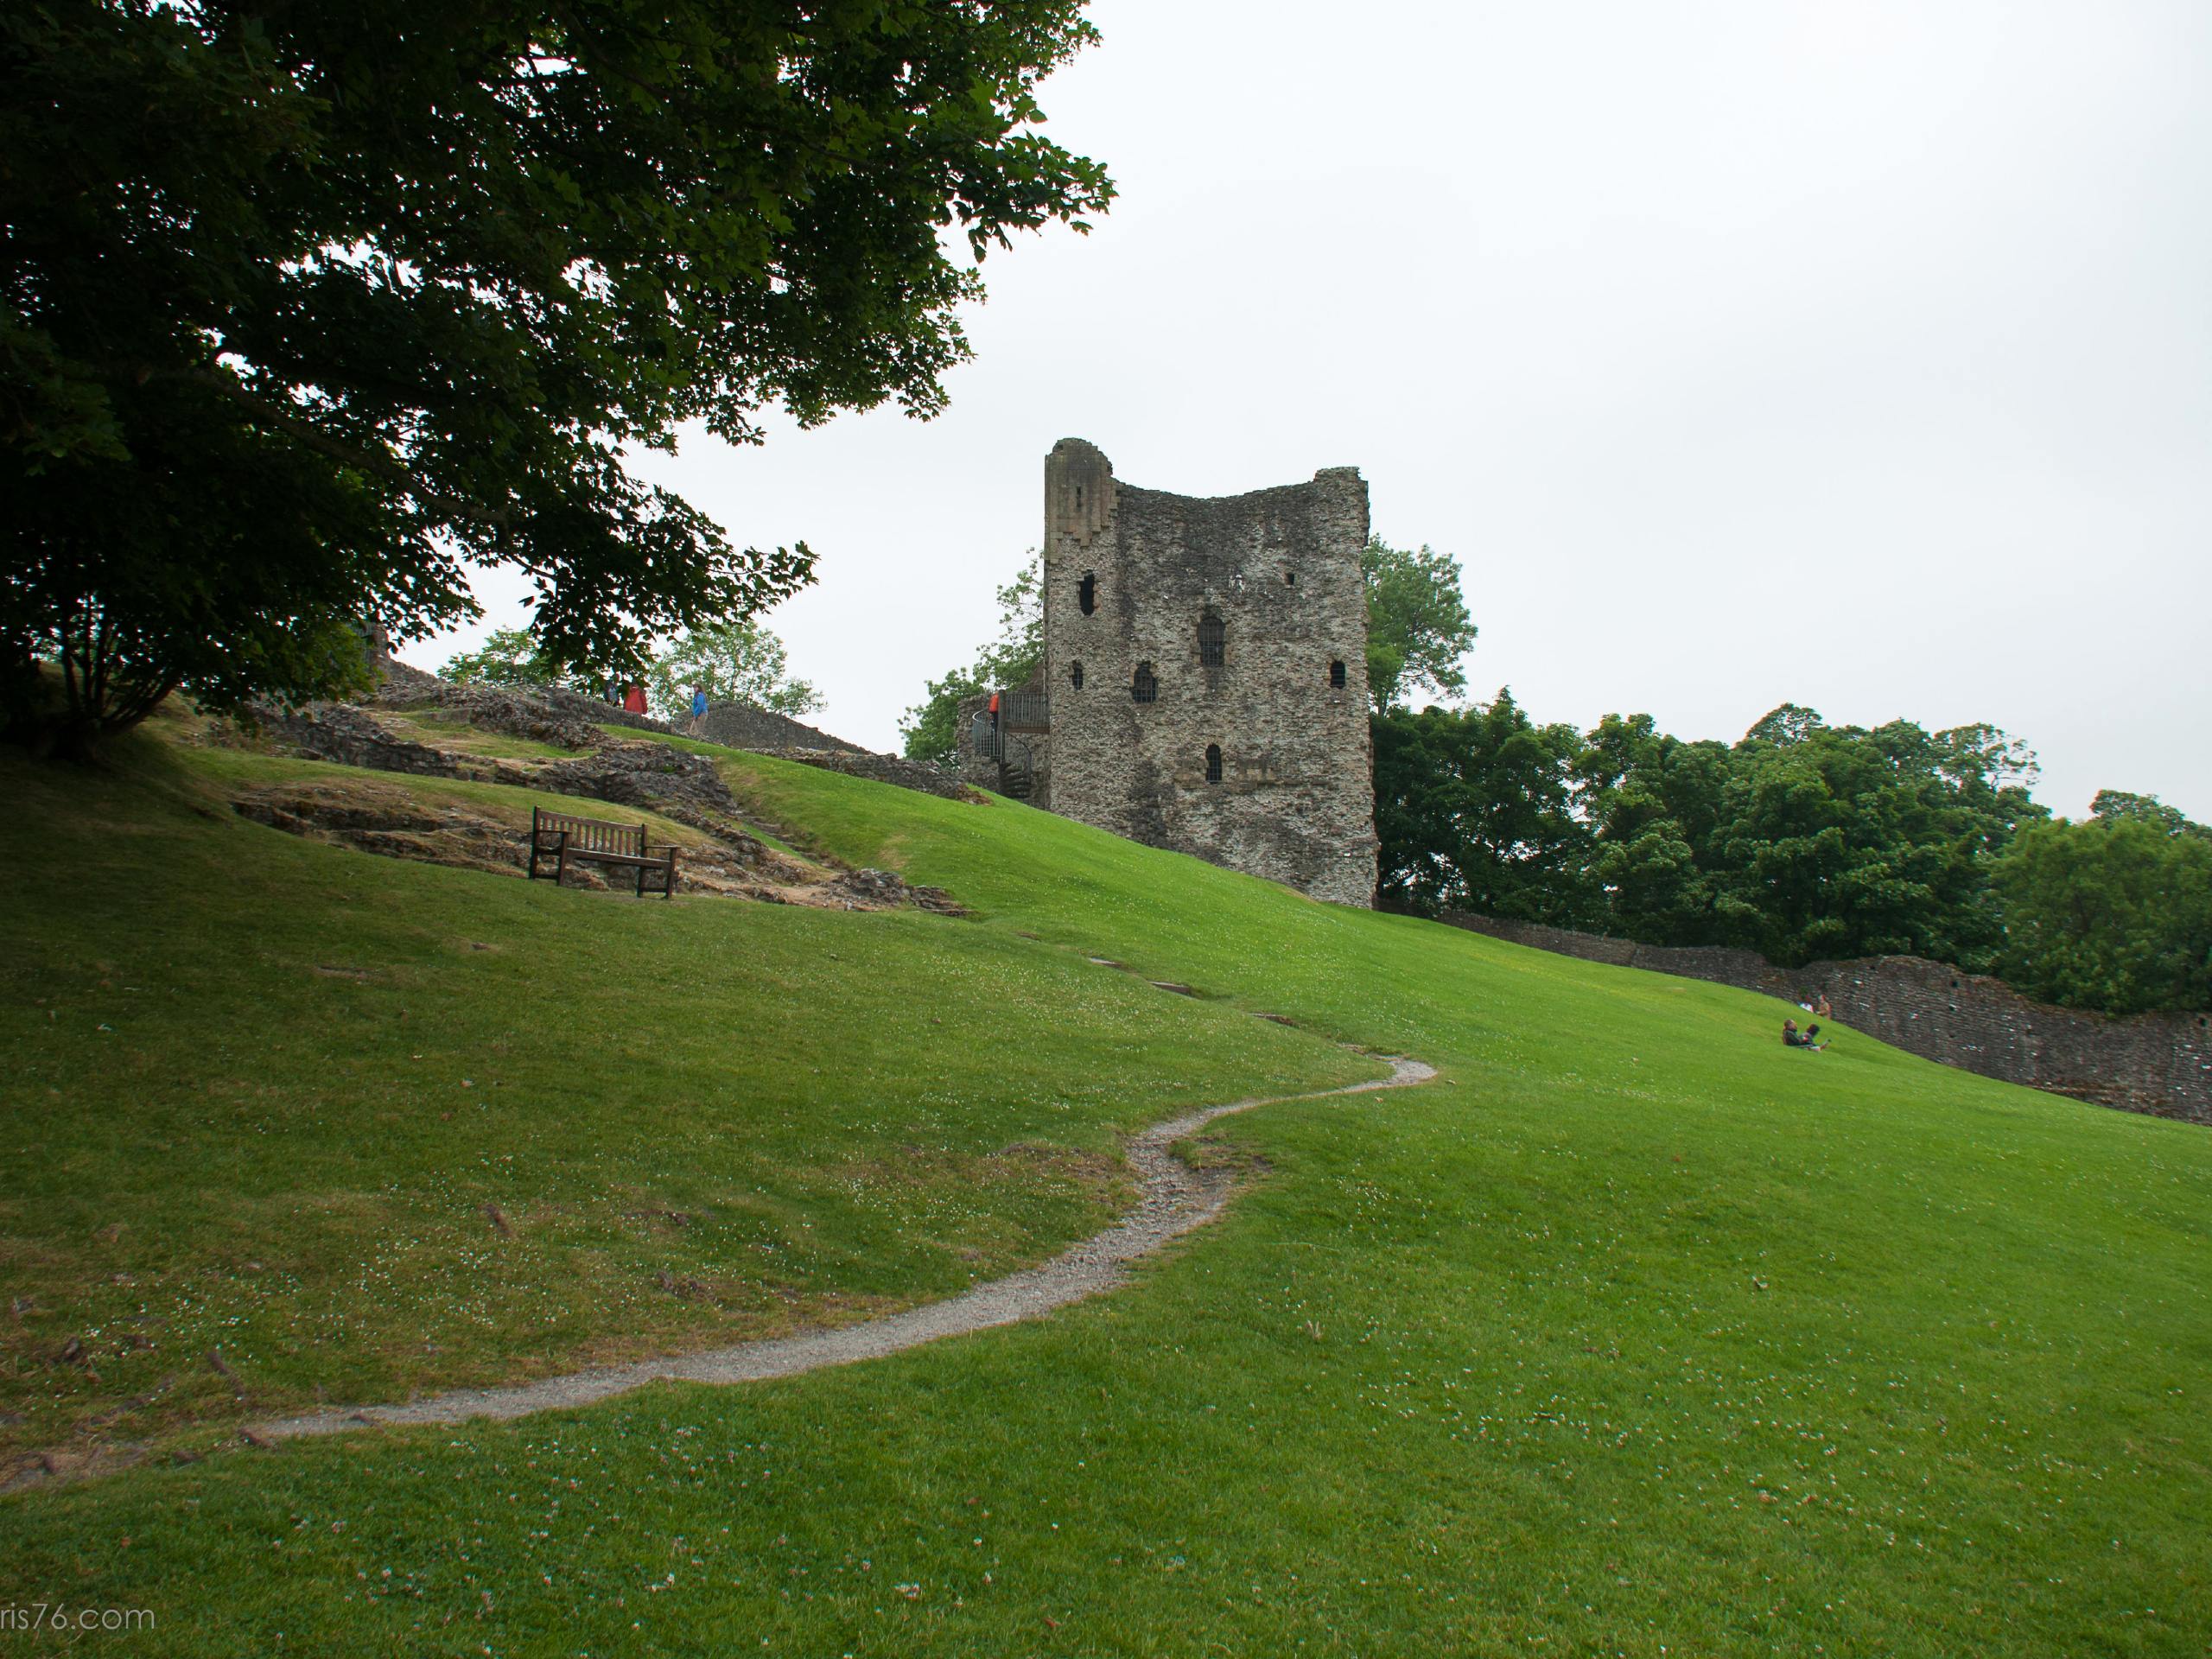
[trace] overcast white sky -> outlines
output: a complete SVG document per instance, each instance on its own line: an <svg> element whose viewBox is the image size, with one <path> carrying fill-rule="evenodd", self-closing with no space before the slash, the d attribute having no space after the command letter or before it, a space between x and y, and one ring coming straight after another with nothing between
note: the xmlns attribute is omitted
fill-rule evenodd
<svg viewBox="0 0 2212 1659"><path fill-rule="evenodd" d="M821 556L821 582L769 618L830 701L819 723L858 741L893 748L898 714L991 631L991 593L1039 538L1042 457L1063 435L1096 442L1128 482L1198 495L1234 494L1355 463L1370 480L1377 533L1458 556L1481 636L1468 667L1480 696L1504 685L1544 721L1644 710L1682 736L1732 739L1777 702L1808 702L1836 723L1995 721L2040 752L2046 803L2078 816L2100 785L2147 791L2212 820L2212 3L2152 3L1325 4L1101 0L1091 11L1106 40L1045 86L1052 135L1110 165L1122 194L1091 237L1052 231L988 261L990 301L968 319L978 359L950 378L951 410L926 424L887 410L736 451L700 435L652 468L753 545L806 538ZM406 653L423 664L524 615L517 585L486 583L484 625Z"/></svg>

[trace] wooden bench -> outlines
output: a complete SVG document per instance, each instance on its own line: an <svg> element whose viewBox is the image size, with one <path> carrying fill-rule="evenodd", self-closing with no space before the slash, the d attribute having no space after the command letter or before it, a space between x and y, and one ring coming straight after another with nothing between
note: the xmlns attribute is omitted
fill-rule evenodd
<svg viewBox="0 0 2212 1659"><path fill-rule="evenodd" d="M666 899L671 896L676 878L677 848L671 843L656 854L647 844L647 828L644 823L627 824L556 813L533 807L528 873L529 880L545 874L559 884L569 860L633 868L636 873L636 894L642 899L650 890ZM658 872L659 884L649 889L646 879Z"/></svg>

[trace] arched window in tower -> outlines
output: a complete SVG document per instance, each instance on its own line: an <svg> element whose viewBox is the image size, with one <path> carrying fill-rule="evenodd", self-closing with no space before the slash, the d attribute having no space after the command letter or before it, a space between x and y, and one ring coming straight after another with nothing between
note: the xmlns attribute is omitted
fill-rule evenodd
<svg viewBox="0 0 2212 1659"><path fill-rule="evenodd" d="M1345 664L1342 659L1332 660L1329 671L1329 683L1332 689L1343 690L1347 685L1347 671Z"/></svg>
<svg viewBox="0 0 2212 1659"><path fill-rule="evenodd" d="M1222 752L1218 745L1209 745L1205 751L1205 779L1210 785L1222 782L1224 774Z"/></svg>
<svg viewBox="0 0 2212 1659"><path fill-rule="evenodd" d="M1072 688L1080 691L1084 683L1084 671L1083 663L1078 659L1071 664L1070 677Z"/></svg>
<svg viewBox="0 0 2212 1659"><path fill-rule="evenodd" d="M1085 573L1079 581L1077 588L1077 601L1081 613L1087 616L1095 613L1096 580L1094 573Z"/></svg>
<svg viewBox="0 0 2212 1659"><path fill-rule="evenodd" d="M1156 702L1158 696L1158 683L1149 662L1141 662L1135 669L1132 684L1133 701L1142 705Z"/></svg>
<svg viewBox="0 0 2212 1659"><path fill-rule="evenodd" d="M1218 614L1209 607L1202 615L1198 626L1199 660L1202 666L1220 666L1225 664L1225 624Z"/></svg>

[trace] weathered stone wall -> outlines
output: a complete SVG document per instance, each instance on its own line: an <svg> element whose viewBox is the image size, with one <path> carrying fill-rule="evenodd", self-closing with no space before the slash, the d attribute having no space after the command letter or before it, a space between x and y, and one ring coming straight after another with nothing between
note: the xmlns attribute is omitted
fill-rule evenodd
<svg viewBox="0 0 2212 1659"><path fill-rule="evenodd" d="M1364 697L1365 602L1358 562L1369 532L1367 488L1354 468L1325 469L1308 483L1206 500L1122 485L1102 452L1078 440L1062 440L1047 460L1044 567L1045 689L1052 700L1050 764L1035 804L1146 843L1184 851L1347 905L1370 905L1376 879L1370 738ZM1201 623L1217 618L1224 636L1219 664L1202 661ZM1133 692L1141 667L1156 681L1156 700L1139 702ZM1208 748L1219 749L1220 778L1208 779Z"/></svg>
<svg viewBox="0 0 2212 1659"><path fill-rule="evenodd" d="M745 703L727 703L710 707L696 735L702 740L736 748L753 750L807 749L868 753L862 747L784 715ZM689 730L681 724L672 729Z"/></svg>
<svg viewBox="0 0 2212 1659"><path fill-rule="evenodd" d="M620 706L556 683L524 687L457 685L387 658L381 665L381 688L372 701L391 708L432 702L455 709L477 724L573 747L594 740L593 728L609 724L666 734L686 734L689 721L669 722L650 715L632 714ZM868 753L861 747L784 715L748 704L732 702L710 707L697 736L731 747L756 750L800 748ZM482 717L482 710L493 705L522 709L527 720L543 721L549 709L575 730L538 731L522 724L492 727Z"/></svg>
<svg viewBox="0 0 2212 1659"><path fill-rule="evenodd" d="M1838 1022L1918 1055L1985 1075L2106 1105L2212 1124L2212 1014L2158 1014L2118 1019L2033 1002L1993 978L1967 974L1941 963L1909 957L1885 957L1778 968L1751 950L1720 948L1669 948L1463 913L1449 913L1440 919L1497 938L1579 957L1723 983L1796 1001L1827 995Z"/></svg>
<svg viewBox="0 0 2212 1659"><path fill-rule="evenodd" d="M828 749L797 747L786 748L756 747L752 752L957 801L980 804L982 797L955 773L905 759L854 748Z"/></svg>
<svg viewBox="0 0 2212 1659"><path fill-rule="evenodd" d="M632 714L620 707L559 684L505 687L479 684L457 684L394 659L384 663L380 687L370 700L372 705L403 709L432 703L457 712L473 723L484 724L483 710L502 704L523 711L520 722L486 728L572 747L595 740L594 728L607 723L667 734L673 729L665 722L647 715ZM565 724L562 731L534 731L530 723L544 721L550 715Z"/></svg>

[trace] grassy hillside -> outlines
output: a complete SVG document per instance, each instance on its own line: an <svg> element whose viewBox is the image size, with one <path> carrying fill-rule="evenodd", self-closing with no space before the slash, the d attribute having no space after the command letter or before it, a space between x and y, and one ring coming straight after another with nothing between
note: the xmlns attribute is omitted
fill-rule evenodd
<svg viewBox="0 0 2212 1659"><path fill-rule="evenodd" d="M1036 1324L760 1388L663 1388L574 1414L245 1452L0 1499L0 1546L22 1584L93 1605L155 1607L163 1651L513 1652L1065 1653L2203 1653L2212 1616L2204 1497L2212 1464L2212 1136L1942 1070L1847 1034L1821 1056L1781 1048L1778 1006L1734 991L1554 958L1417 922L1346 912L1011 805L964 806L753 757L721 757L750 808L818 849L950 888L979 918L805 913L717 900L658 906L369 859L191 811L213 784L189 755L163 780L16 772L9 914L7 1269L115 1332L147 1275L174 1271L169 1319L219 1294L261 1334L244 1387L295 1395L554 1363L563 1353L931 1294L1084 1230L1113 1198L1096 1154L1120 1128L1185 1103L1359 1075L1323 1035L1433 1060L1437 1084L1358 1101L1270 1107L1224 1131L1267 1172L1228 1216L1114 1296ZM86 1387L12 1336L17 1411ZM238 1259L249 1248L295 1262L296 1321ZM672 1249L718 1304L639 1287ZM782 1298L745 1251L766 1242L805 1268ZM1198 987L1205 1000L1166 997L1088 956ZM73 894L29 861L87 860ZM991 1154L1019 1142L1020 1178L986 1180ZM482 1202L516 1219L511 1238L484 1230Z"/></svg>
<svg viewBox="0 0 2212 1659"><path fill-rule="evenodd" d="M0 1147L0 1268L18 1314L0 1325L0 1467L27 1448L187 1433L185 1445L206 1445L250 1416L319 1400L359 1402L777 1332L949 1294L1095 1229L1115 1207L1116 1135L1193 1102L1368 1076L1377 1068L1294 1033L1178 999L1000 931L920 913L851 914L706 898L664 904L370 856L306 842L236 817L227 799L273 779L360 780L432 804L611 809L485 785L406 779L223 750L142 749L103 772L1 765L0 883L5 883L9 1130ZM696 835L655 818L655 836Z"/></svg>

